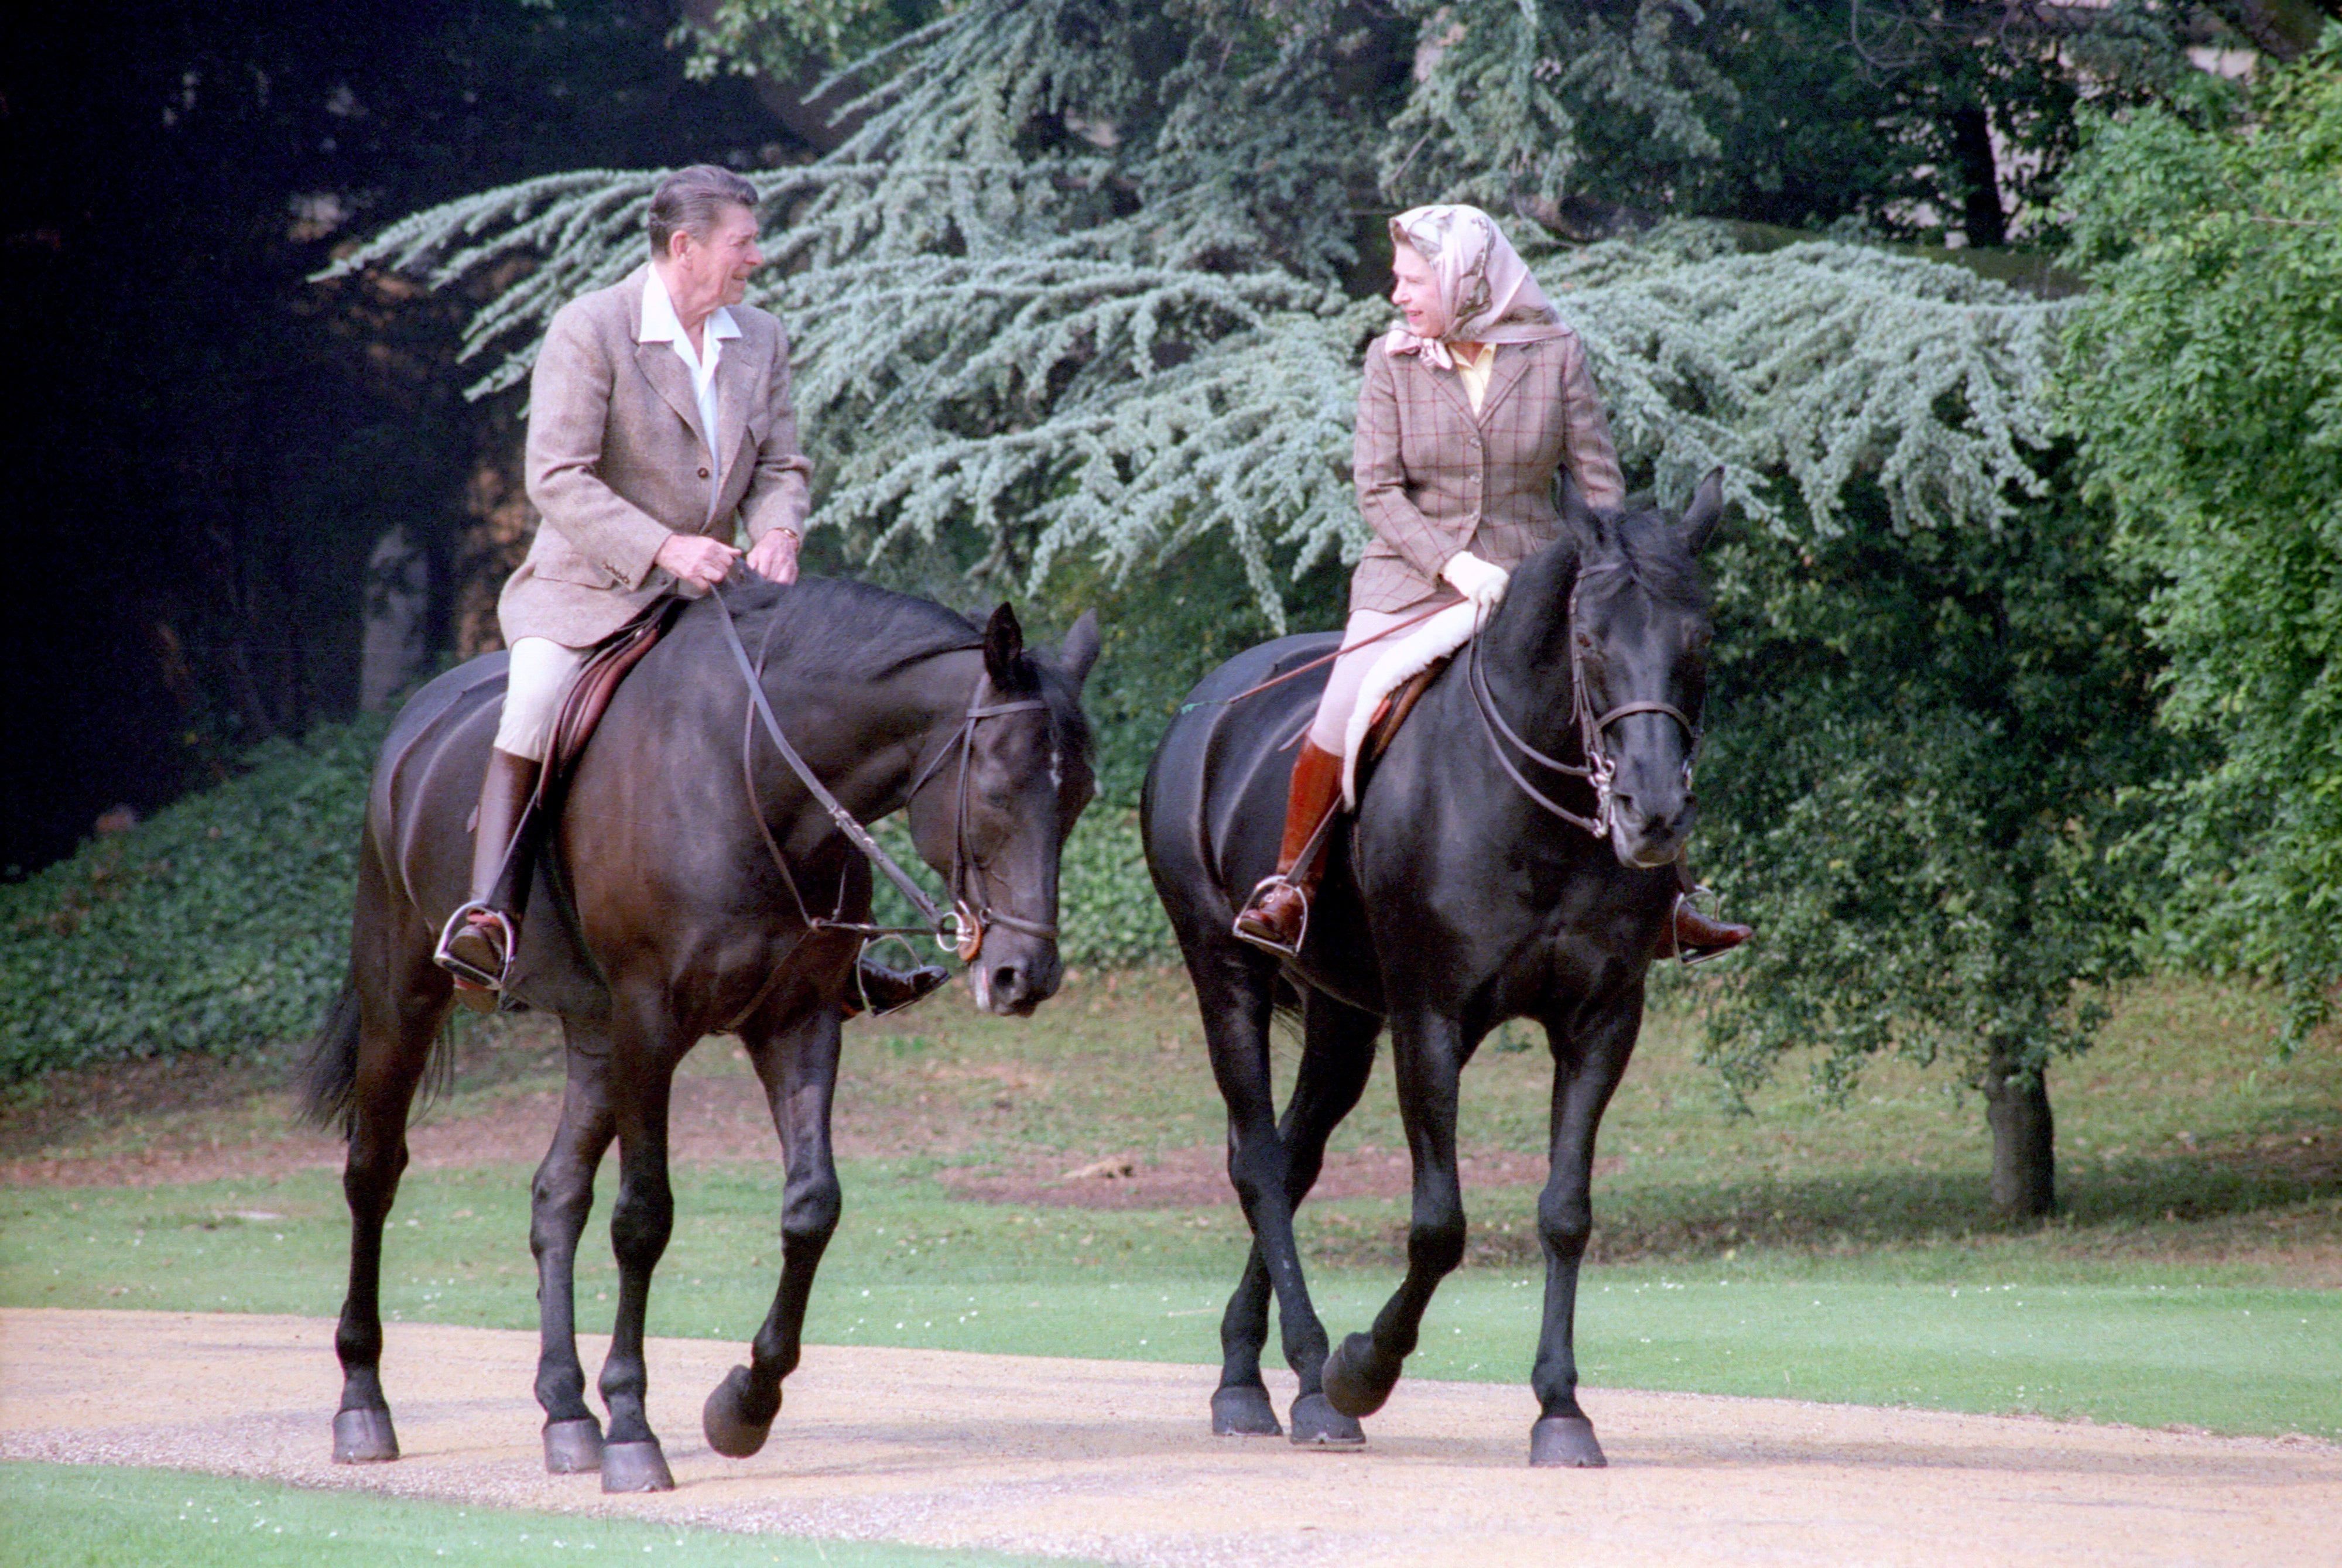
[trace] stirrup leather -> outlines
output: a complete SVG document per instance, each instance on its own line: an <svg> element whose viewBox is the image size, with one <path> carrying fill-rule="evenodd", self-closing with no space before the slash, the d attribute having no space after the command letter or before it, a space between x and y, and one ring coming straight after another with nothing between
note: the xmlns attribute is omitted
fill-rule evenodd
<svg viewBox="0 0 2342 1568"><path fill-rule="evenodd" d="M502 993L512 964L517 937L510 916L483 901L472 901L458 907L445 924L434 954L434 962L455 977L458 984L479 990ZM452 951L455 941L475 931L480 932L498 955L498 967L493 974Z"/></svg>
<svg viewBox="0 0 2342 1568"><path fill-rule="evenodd" d="M1278 873L1263 878L1255 887L1232 924L1232 934L1256 948L1284 957L1297 958L1306 940L1311 900L1308 893L1286 874ZM1266 894L1278 887L1290 888L1301 903L1300 926L1290 947L1246 929L1246 921Z"/></svg>

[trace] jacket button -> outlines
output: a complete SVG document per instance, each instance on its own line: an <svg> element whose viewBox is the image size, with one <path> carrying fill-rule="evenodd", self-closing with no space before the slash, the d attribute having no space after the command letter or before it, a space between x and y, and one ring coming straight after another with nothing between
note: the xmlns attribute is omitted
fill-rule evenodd
<svg viewBox="0 0 2342 1568"><path fill-rule="evenodd" d="M710 470L706 467L700 467L697 471L697 476L702 479L706 479L710 477Z"/></svg>

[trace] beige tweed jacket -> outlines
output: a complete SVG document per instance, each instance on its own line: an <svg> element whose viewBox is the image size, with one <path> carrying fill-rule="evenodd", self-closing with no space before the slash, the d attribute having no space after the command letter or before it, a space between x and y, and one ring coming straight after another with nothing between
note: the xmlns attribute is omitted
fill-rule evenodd
<svg viewBox="0 0 2342 1568"><path fill-rule="evenodd" d="M1591 505L1608 508L1623 503L1623 481L1601 402L1586 369L1584 347L1575 333L1540 342L1499 345L1480 412L1476 416L1456 373L1427 364L1420 355L1390 355L1384 338L1369 345L1356 422L1354 479L1362 513L1374 534L1352 578L1349 609L1391 612L1436 597L1458 597L1437 575L1452 554L1466 550L1507 569L1559 536L1556 472L1565 465Z"/></svg>
<svg viewBox="0 0 2342 1568"><path fill-rule="evenodd" d="M776 317L749 306L727 307L743 335L726 342L716 369L718 426L714 449L725 454L721 484L711 504L707 452L689 371L668 342L638 343L648 263L619 284L574 300L555 315L533 373L525 455L525 489L543 519L526 557L502 590L498 613L506 644L530 635L580 648L607 637L678 580L651 561L671 532L699 533L732 541L740 528L753 543L775 526L802 533L808 507L810 466L800 449L790 391L787 337Z"/></svg>

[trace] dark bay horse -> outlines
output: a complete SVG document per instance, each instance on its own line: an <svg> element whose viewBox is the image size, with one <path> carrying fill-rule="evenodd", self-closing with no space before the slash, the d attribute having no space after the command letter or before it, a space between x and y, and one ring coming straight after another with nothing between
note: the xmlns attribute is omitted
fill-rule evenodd
<svg viewBox="0 0 2342 1568"><path fill-rule="evenodd" d="M1542 1408L1530 1437L1533 1465L1600 1465L1604 1455L1577 1399L1572 1323L1579 1263L1591 1226L1589 1184L1597 1123L1630 1058L1642 1019L1646 970L1677 891L1674 869L1694 819L1690 781L1706 683L1706 597L1696 561L1720 512L1720 472L1704 482L1685 514L1596 515L1565 481L1563 539L1516 568L1499 610L1429 688L1363 785L1357 812L1328 837L1326 868L1298 961L1281 961L1230 934L1236 908L1275 862L1296 738L1317 704L1323 671L1261 686L1332 650L1331 635L1289 637L1241 654L1198 685L1160 744L1144 791L1145 851L1196 990L1212 1065L1228 1113L1229 1174L1256 1240L1221 1325L1224 1369L1211 1404L1216 1432L1279 1432L1259 1371L1271 1293L1300 1391L1290 1413L1294 1443L1355 1443L1395 1385L1439 1281L1461 1262L1466 1239L1455 1144L1460 1074L1486 1034L1511 1017L1541 1023L1554 1060L1549 1174L1536 1213L1547 1274L1533 1385ZM1367 1332L1330 1353L1296 1248L1292 1215L1317 1176L1329 1134L1358 1102L1385 1026L1414 1174L1406 1277ZM1298 997L1303 1055L1281 1120L1274 1101L1268 1038L1274 1005Z"/></svg>
<svg viewBox="0 0 2342 1568"><path fill-rule="evenodd" d="M809 1289L841 1210L829 1134L841 1027L861 937L827 924L868 922L871 870L761 730L724 623L728 613L788 740L845 809L864 822L906 807L913 840L971 923L958 943L980 1007L1023 1016L1055 992L1062 974L1055 928L1061 847L1093 791L1090 734L1077 695L1100 645L1094 616L1083 616L1053 660L1031 655L1006 604L981 628L938 605L860 584L811 578L786 588L757 581L688 605L617 691L570 781L537 874L507 995L562 1018L568 1075L559 1125L533 1185L532 1247L538 1266L546 1463L554 1472L601 1469L606 1491L661 1489L673 1483L644 1412L646 1291L673 1225L666 1128L673 1071L703 1035L737 1034L764 1086L786 1156L779 1286L750 1354L709 1396L704 1425L716 1450L736 1458L761 1446L796 1363ZM345 1376L334 1457L351 1462L395 1459L398 1449L380 1380L379 1269L383 1232L406 1159L407 1120L451 1001L451 980L431 960L437 926L465 894L470 812L497 721L505 660L497 654L451 670L413 698L388 734L372 786L360 858L348 984L304 1072L307 1109L346 1130L345 1193L354 1221L349 1282L335 1343ZM610 1418L606 1436L587 1405L574 1332L573 1270L599 1163L615 1139L621 1166L610 1231L621 1276L613 1339L599 1384Z"/></svg>

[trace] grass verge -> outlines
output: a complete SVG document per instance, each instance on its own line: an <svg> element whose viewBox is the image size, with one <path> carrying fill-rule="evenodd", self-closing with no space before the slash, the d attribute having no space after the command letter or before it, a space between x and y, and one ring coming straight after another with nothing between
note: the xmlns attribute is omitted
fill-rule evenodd
<svg viewBox="0 0 2342 1568"><path fill-rule="evenodd" d="M410 1502L344 1492L325 1492L173 1471L0 1463L0 1499L10 1523L0 1537L0 1568L305 1568L322 1563L340 1568L410 1568L418 1563L496 1568L594 1561L690 1564L694 1568L1006 1568L1041 1561L982 1552L725 1533L711 1530Z"/></svg>

